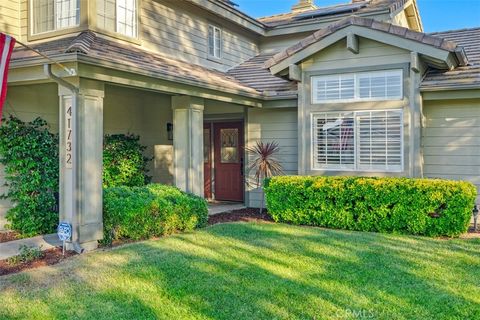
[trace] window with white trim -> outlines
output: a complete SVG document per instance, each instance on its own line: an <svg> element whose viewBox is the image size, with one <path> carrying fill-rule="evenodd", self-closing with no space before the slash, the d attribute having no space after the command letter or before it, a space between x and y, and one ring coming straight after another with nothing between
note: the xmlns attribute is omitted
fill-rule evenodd
<svg viewBox="0 0 480 320"><path fill-rule="evenodd" d="M375 111L329 112L312 114L313 128L313 158L313 169L334 170L347 170L397 172L403 170L403 110L381 110Z"/></svg>
<svg viewBox="0 0 480 320"><path fill-rule="evenodd" d="M69 28L78 26L80 21L80 0L31 0L31 22L32 20L31 29L32 34L37 34Z"/></svg>
<svg viewBox="0 0 480 320"><path fill-rule="evenodd" d="M113 32L116 32L132 38L137 37L137 5L136 0L97 0L97 26L102 29Z"/></svg>
<svg viewBox="0 0 480 320"><path fill-rule="evenodd" d="M220 28L213 25L209 25L208 28L208 55L213 58L220 59L222 54L222 31Z"/></svg>
<svg viewBox="0 0 480 320"><path fill-rule="evenodd" d="M319 76L313 76L311 81L312 93L312 103L344 102L361 101L386 100L399 100L403 99L403 72L400 68L395 70L389 70L365 72Z"/></svg>

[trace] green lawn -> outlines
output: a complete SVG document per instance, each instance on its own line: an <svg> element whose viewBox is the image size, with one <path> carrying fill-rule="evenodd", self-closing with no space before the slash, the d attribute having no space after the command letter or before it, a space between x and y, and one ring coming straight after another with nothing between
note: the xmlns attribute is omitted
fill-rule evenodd
<svg viewBox="0 0 480 320"><path fill-rule="evenodd" d="M34 270L11 276L0 278L0 318L70 319L74 318L97 319L356 319L480 319L480 240L438 240L425 238L330 230L265 223L237 223L217 225L197 232L129 245L76 257L53 267Z"/></svg>

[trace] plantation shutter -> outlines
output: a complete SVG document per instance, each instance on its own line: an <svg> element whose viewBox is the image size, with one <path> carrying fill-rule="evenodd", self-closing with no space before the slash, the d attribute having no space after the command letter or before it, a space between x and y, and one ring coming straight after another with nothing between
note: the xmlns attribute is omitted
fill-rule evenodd
<svg viewBox="0 0 480 320"><path fill-rule="evenodd" d="M312 118L313 124L312 157L314 169L350 170L367 171L403 171L403 112L399 110L382 110L380 111L336 112L330 112L314 114Z"/></svg>
<svg viewBox="0 0 480 320"><path fill-rule="evenodd" d="M313 81L313 90L314 96L313 98L315 103L318 102L333 100L343 100L354 99L355 95L355 81L354 74L345 74L341 75L336 75L320 77L315 77Z"/></svg>
<svg viewBox="0 0 480 320"><path fill-rule="evenodd" d="M353 113L325 113L314 119L314 134L314 150L315 164L324 168L334 168L353 169L355 164L354 118Z"/></svg>
<svg viewBox="0 0 480 320"><path fill-rule="evenodd" d="M358 170L380 170L384 171L397 170L401 170L402 166L402 112L397 109L392 111L381 111L359 112L356 115L357 129L357 138Z"/></svg>
<svg viewBox="0 0 480 320"><path fill-rule="evenodd" d="M359 99L399 99L403 96L402 91L402 70L390 70L386 71L368 72L358 74Z"/></svg>

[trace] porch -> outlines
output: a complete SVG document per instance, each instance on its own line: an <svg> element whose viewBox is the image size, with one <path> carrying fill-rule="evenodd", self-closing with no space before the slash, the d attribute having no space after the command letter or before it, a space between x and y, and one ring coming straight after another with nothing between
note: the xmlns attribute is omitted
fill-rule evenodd
<svg viewBox="0 0 480 320"><path fill-rule="evenodd" d="M13 115L24 121L31 121L38 117L45 119L49 124L51 132L59 134L60 162L60 221L69 221L74 229L73 243L81 244L84 249L94 249L97 240L102 238L102 178L103 136L107 134L132 134L140 136L140 143L146 147L145 156L152 159L148 167L152 182L178 186L182 190L204 197L204 125L219 124L227 122L241 124L241 130L236 133L242 135L247 106L237 103L205 98L183 95L176 95L171 92L141 88L142 87L81 78L72 81L77 84L77 93L64 85L59 85L47 79L28 83L11 83L4 112L5 116ZM243 136L237 139L236 161L243 166L243 147L237 143L244 140ZM13 205L3 200L0 212L1 222L3 228L5 212ZM241 179L241 197L239 201L243 204L245 189ZM216 177L210 171L208 184ZM209 197L214 198L215 192L211 190ZM207 147L213 152L216 148L212 145Z"/></svg>

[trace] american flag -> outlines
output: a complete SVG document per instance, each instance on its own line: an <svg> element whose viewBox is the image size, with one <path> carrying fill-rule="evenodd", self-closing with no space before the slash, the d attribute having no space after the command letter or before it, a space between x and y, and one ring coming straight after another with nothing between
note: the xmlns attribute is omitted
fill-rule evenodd
<svg viewBox="0 0 480 320"><path fill-rule="evenodd" d="M6 98L7 90L7 83L9 64L12 52L15 44L15 40L14 38L0 32L0 121L1 121L3 106Z"/></svg>

